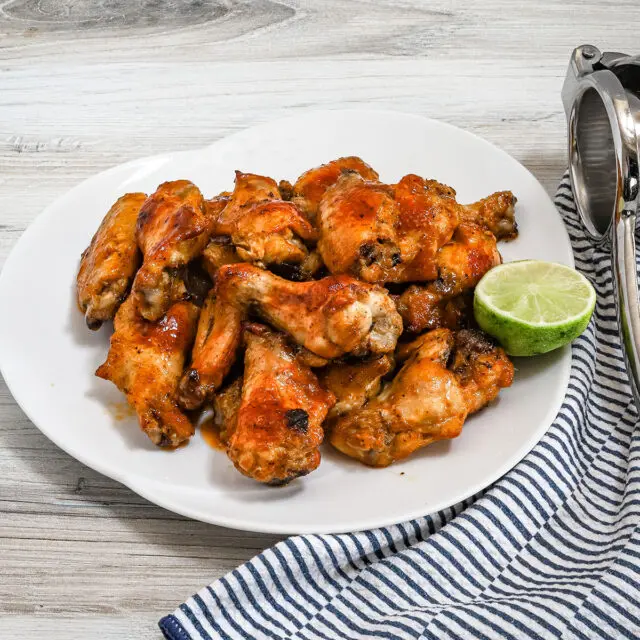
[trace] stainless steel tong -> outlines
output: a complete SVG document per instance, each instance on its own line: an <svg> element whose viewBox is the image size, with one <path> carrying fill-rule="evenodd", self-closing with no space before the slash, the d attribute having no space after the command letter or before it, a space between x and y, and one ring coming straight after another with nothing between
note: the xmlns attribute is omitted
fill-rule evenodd
<svg viewBox="0 0 640 640"><path fill-rule="evenodd" d="M639 201L640 171L640 57L611 52L602 53L595 46L583 45L573 51L562 92L568 127L569 159L570 176L577 209L588 234L595 242L607 242L611 248L617 317L629 376L636 404L640 413L640 308L636 262L635 229Z"/></svg>

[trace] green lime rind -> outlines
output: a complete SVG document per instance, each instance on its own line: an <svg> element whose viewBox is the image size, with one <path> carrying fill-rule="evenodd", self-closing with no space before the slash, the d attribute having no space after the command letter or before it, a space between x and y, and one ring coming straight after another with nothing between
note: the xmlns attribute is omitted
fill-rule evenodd
<svg viewBox="0 0 640 640"><path fill-rule="evenodd" d="M497 339L510 356L534 356L554 350L568 344L582 334L587 327L595 307L595 291L585 277L566 266L536 261L523 261L504 264L487 273L478 285L474 297L474 316L480 328ZM517 294L520 278L524 298L535 301L533 307L545 297L548 305L549 294L559 307L555 309L557 315L562 317L562 311L567 312L563 319L548 322L538 319L533 321L517 317L514 313L514 290ZM567 308L562 310L562 297L573 279L575 283L575 290L582 299L578 309L575 294L567 304ZM509 300L509 312L495 304L501 301L501 283L502 279L505 284L503 289L508 295L502 297ZM530 312L532 304L520 305ZM540 295L540 300L536 301L536 295Z"/></svg>

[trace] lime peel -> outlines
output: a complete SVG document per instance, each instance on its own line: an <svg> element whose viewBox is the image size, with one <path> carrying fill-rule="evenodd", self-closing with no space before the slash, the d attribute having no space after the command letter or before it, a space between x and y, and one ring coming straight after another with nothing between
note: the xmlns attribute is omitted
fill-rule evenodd
<svg viewBox="0 0 640 640"><path fill-rule="evenodd" d="M584 276L570 267L564 265L534 260L524 260L500 265L490 270L477 285L474 296L474 313L479 326L486 332L498 339L509 355L528 356L547 352L565 345L579 336L586 328L595 307L596 295L592 286Z"/></svg>

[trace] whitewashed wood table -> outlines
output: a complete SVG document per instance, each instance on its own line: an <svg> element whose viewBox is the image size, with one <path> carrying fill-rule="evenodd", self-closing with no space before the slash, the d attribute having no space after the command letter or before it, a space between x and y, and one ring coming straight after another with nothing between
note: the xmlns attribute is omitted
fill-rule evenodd
<svg viewBox="0 0 640 640"><path fill-rule="evenodd" d="M636 0L540 0L535 2L444 0L361 0L352 2L295 0L148 2L141 0L1 0L0 5L0 266L24 229L48 203L91 174L136 157L205 145L241 128L304 109L367 105L425 114L466 128L501 146L530 169L551 193L565 165L565 130L559 93L571 48L586 41L607 50L638 52L640 23ZM155 622L190 594L276 541L276 537L232 531L187 520L150 504L127 489L83 466L55 447L27 419L0 380L0 638L160 638Z"/></svg>

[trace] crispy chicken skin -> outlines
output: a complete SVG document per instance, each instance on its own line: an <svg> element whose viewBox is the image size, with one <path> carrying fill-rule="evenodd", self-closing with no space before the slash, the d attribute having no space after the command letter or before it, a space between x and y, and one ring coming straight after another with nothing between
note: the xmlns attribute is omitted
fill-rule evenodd
<svg viewBox="0 0 640 640"><path fill-rule="evenodd" d="M469 414L475 413L497 397L500 389L511 386L514 374L514 368L503 349L497 347L491 339L481 331L469 329L460 331L455 334L455 347L453 360L450 367L456 376L464 394Z"/></svg>
<svg viewBox="0 0 640 640"><path fill-rule="evenodd" d="M457 228L450 243L441 248L436 257L438 279L425 285L412 285L397 298L397 308L403 318L405 329L410 332L418 332L447 324L456 317L456 307L447 304L458 297L472 290L487 271L502 262L494 235L488 230L473 223L462 223Z"/></svg>
<svg viewBox="0 0 640 640"><path fill-rule="evenodd" d="M513 367L503 350L492 345L480 332L462 330L456 338L448 329L437 329L419 337L415 344L405 350L406 361L391 383L361 408L338 419L331 429L329 437L331 443L342 452L368 465L382 467L404 458L416 450L439 440L455 438L459 435L467 416L495 398L501 388L512 384ZM447 364L454 349L453 366L449 369Z"/></svg>
<svg viewBox="0 0 640 640"><path fill-rule="evenodd" d="M119 306L126 296L140 262L140 256L136 241L136 224L139 211L147 197L145 193L128 193L117 200L106 215L87 249L83 252L77 277L77 300L80 310L84 313L87 326L96 331L104 322L113 318Z"/></svg>
<svg viewBox="0 0 640 640"><path fill-rule="evenodd" d="M236 172L235 188L229 202L219 213L214 228L214 236L229 236L241 261L256 263L261 266L284 263L298 264L304 261L309 253L305 243L315 243L317 236L315 229L299 212L295 205L281 199L278 186L273 179L253 174Z"/></svg>
<svg viewBox="0 0 640 640"><path fill-rule="evenodd" d="M319 446L324 436L322 425L328 411L335 401L333 395L322 388L313 372L300 363L284 335L273 331L263 325L250 324L245 327L245 371L242 395L235 428L229 438L227 452L239 472L260 482L280 486L317 468L320 462Z"/></svg>
<svg viewBox="0 0 640 640"><path fill-rule="evenodd" d="M454 189L433 180L426 180L416 175L410 174L403 177L394 188L398 211L397 230L401 252L401 262L389 276L386 281L395 282L426 281L436 279L438 272L437 256L441 248L450 242L460 220L460 207L456 202Z"/></svg>
<svg viewBox="0 0 640 640"><path fill-rule="evenodd" d="M203 197L198 188L187 179L163 183L143 204L137 222L137 242L143 254L143 263L134 280L132 294L138 312L147 320L159 320L174 302L181 299L186 293L181 271L189 262L200 255L208 240L214 222L205 209Z"/></svg>
<svg viewBox="0 0 640 640"><path fill-rule="evenodd" d="M468 222L474 222L483 226L493 233L498 240L511 240L517 237L518 231L515 219L515 205L518 199L509 191L500 191L493 194L475 203L462 207L462 220Z"/></svg>
<svg viewBox="0 0 640 640"><path fill-rule="evenodd" d="M394 267L401 262L401 254L396 230L397 212L392 188L377 182L364 181L358 173L345 173L326 191L320 203L318 219L320 234L318 249L328 270L334 274L350 273L367 282L383 282L387 280Z"/></svg>
<svg viewBox="0 0 640 640"><path fill-rule="evenodd" d="M317 372L322 385L336 396L336 403L330 411L328 417L333 418L347 414L363 406L367 400L379 393L383 377L394 369L394 360L393 356L386 354L379 357L360 360L352 362L335 362Z"/></svg>
<svg viewBox="0 0 640 640"><path fill-rule="evenodd" d="M312 224L316 221L320 202L328 188L336 182L344 173L354 173L359 175L366 181L377 181L379 177L377 173L360 158L353 156L340 158L307 171L300 176L293 187L285 181L281 182L281 189L284 193L284 197L293 201Z"/></svg>
<svg viewBox="0 0 640 640"><path fill-rule="evenodd" d="M115 318L115 329L106 361L95 371L98 377L111 381L125 394L130 405L136 410L141 428L155 444L163 446L175 446L189 439L194 431L191 422L178 407L174 396L184 365L186 355L191 347L195 333L199 308L189 302L183 300L172 305L165 316L156 322L148 322L138 315L133 298L129 297L120 308Z"/></svg>
<svg viewBox="0 0 640 640"><path fill-rule="evenodd" d="M349 353L359 355L388 353L393 351L402 329L402 320L385 289L358 281L348 276L333 276L310 282L293 282L285 280L249 263L222 266L217 274L215 288L203 310L200 326L208 322L206 318L212 318L212 331L199 330L191 368L186 371L180 385L180 403L187 408L196 408L221 384L233 361L233 355L238 346L242 323L250 310L263 318L276 328L287 333L296 342L317 356L327 359L337 358Z"/></svg>

